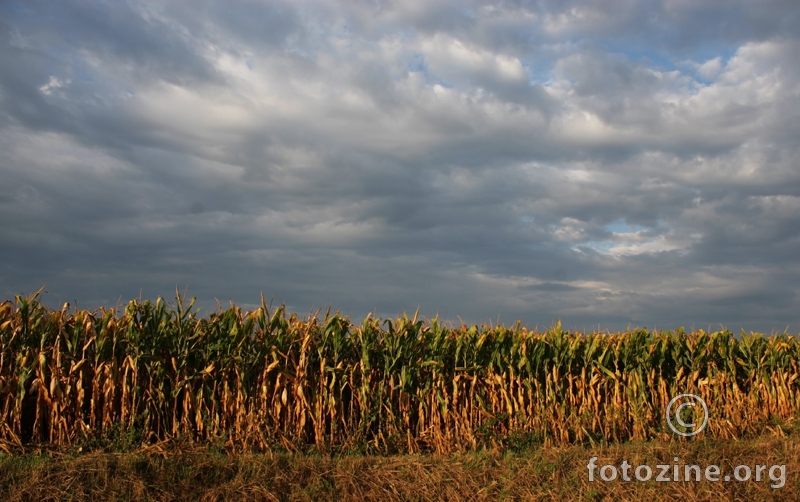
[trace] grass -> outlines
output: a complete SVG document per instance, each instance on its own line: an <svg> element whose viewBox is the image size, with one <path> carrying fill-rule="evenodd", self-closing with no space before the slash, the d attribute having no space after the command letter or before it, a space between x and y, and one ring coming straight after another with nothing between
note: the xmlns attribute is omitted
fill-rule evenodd
<svg viewBox="0 0 800 502"><path fill-rule="evenodd" d="M177 443L157 449L111 453L65 454L46 450L32 451L22 455L0 455L0 499L8 501L37 500L164 500L245 500L365 502L376 501L616 500L682 501L793 500L800 498L800 437L779 438L764 436L747 440L659 441L637 441L596 447L576 446L525 449L520 452L487 450L449 455L423 454L385 456L351 455L225 453L189 443ZM681 463L702 465L717 464L728 474L736 464L787 465L786 485L778 490L770 488L771 481L723 482L589 482L586 465L590 456L599 456L598 464L617 463L626 458L631 464L671 464L677 455Z"/></svg>

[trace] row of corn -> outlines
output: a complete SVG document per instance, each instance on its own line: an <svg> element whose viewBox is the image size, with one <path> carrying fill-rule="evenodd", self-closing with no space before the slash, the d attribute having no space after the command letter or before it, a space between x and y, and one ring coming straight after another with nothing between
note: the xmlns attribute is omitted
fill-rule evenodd
<svg viewBox="0 0 800 502"><path fill-rule="evenodd" d="M256 450L317 448L322 451L445 452L503 444L511 438L527 438L556 446L570 443L671 437L664 414L671 397L684 392L700 395L711 409L708 427L699 437L729 438L766 432L782 434L800 409L800 342L787 334L765 337L757 334L654 332L642 330L618 334L571 334L556 326L542 334L522 327L447 327L434 319L427 322L405 316L392 321L368 317L358 326L338 314L300 318L264 304L250 313L234 307L202 317L178 295L175 303L132 301L119 310L75 311L46 309L34 295L0 303L0 442L22 446L34 442L66 447L113 430L134 431L145 445L179 438L196 442L220 441L230 448Z"/></svg>

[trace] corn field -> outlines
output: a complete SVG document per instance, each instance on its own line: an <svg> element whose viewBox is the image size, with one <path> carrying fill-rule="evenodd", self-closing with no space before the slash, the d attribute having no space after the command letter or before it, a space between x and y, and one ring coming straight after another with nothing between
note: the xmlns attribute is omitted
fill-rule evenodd
<svg viewBox="0 0 800 502"><path fill-rule="evenodd" d="M246 313L236 306L201 317L178 296L173 307L163 301L132 301L123 308L92 311L47 310L34 295L0 303L0 450L36 443L67 447L116 429L134 433L144 446L178 439L196 442L217 442L235 450L295 450L397 452L448 452L498 446L526 438L547 445L672 437L663 416L670 398L686 391L702 396L711 410L708 428L699 437L731 438L767 432L780 434L792 424L800 405L798 366L800 344L795 336L693 332L566 333L559 324L541 334L522 327L443 326L435 319L426 322L405 316L392 321L368 317L358 326L336 313L302 319L279 306L271 312L262 297L261 307Z"/></svg>

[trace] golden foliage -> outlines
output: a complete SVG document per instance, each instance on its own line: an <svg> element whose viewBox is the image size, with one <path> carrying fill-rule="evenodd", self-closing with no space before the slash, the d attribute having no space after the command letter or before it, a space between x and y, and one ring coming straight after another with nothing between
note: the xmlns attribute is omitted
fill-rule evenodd
<svg viewBox="0 0 800 502"><path fill-rule="evenodd" d="M154 303L132 301L120 312L108 308L97 311L51 311L40 304L34 296L0 304L0 441L20 445L32 442L65 446L115 428L136 432L143 443L152 444L176 438L220 442L233 449L265 451L278 447L292 450L314 445L321 451L364 450L381 452L460 451L524 440L556 445L573 443L669 437L663 412L674 395L690 391L704 398L712 413L703 436L733 438L769 429L776 433L796 416L800 400L797 364L800 346L793 336L694 332L566 333L559 324L542 334L517 325L513 327L443 326L435 319L426 322L404 316L395 320L366 319L358 326L337 314L301 319L279 307L271 313L265 302L251 313L234 306L201 319L179 296L173 309L160 298Z"/></svg>

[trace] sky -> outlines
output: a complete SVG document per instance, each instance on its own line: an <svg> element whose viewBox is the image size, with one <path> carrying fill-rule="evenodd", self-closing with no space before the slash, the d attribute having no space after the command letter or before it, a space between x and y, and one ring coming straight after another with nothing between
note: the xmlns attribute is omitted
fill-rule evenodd
<svg viewBox="0 0 800 502"><path fill-rule="evenodd" d="M0 1L0 300L43 289L42 301L53 308L114 306L135 299L174 298L176 287L196 298L202 314L235 304L255 309L261 298L302 316L331 306L359 323L368 313L385 318L408 312L455 322L522 324L545 329L560 319L566 329L617 331L629 327L800 333L800 33L800 2L661 0L457 2L423 0L383 1Z"/></svg>

